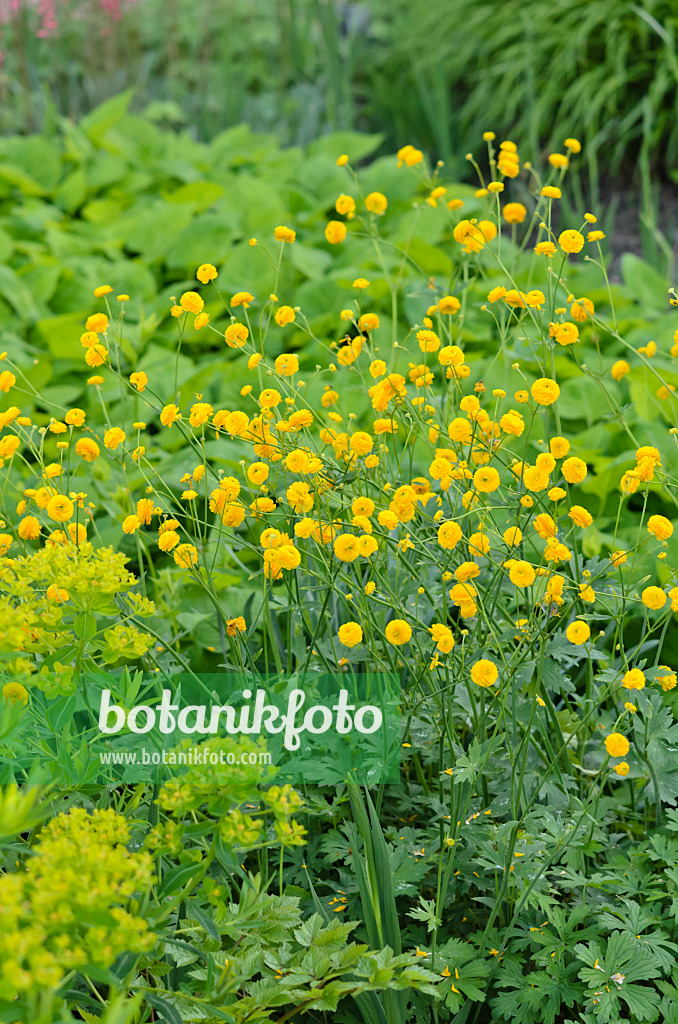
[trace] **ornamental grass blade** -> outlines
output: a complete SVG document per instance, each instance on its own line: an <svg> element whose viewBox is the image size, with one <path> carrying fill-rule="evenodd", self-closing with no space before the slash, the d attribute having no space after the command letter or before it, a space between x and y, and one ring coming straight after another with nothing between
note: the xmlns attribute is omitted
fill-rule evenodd
<svg viewBox="0 0 678 1024"><path fill-rule="evenodd" d="M366 792L367 808L360 787L353 781L348 782L348 792L354 819L363 842L365 853L365 866L357 853L357 830L352 824L347 827L362 900L369 940L373 948L378 949L388 946L397 954L403 951L392 880L391 867L388 849L374 805ZM404 993L385 991L383 995L383 1005L389 1024L405 1020L405 1002Z"/></svg>
<svg viewBox="0 0 678 1024"><path fill-rule="evenodd" d="M374 992L370 992L354 996L354 1001L362 1017L365 1024L389 1024L389 1019L386 1015L383 1008L378 995Z"/></svg>
<svg viewBox="0 0 678 1024"><path fill-rule="evenodd" d="M363 915L368 935L368 940L371 948L380 949L382 945L381 938L381 931L373 902L373 896L369 882L367 872L358 852L359 841L356 829L353 824L347 824L346 830L351 846L351 852L356 876L360 893Z"/></svg>
<svg viewBox="0 0 678 1024"><path fill-rule="evenodd" d="M402 952L401 935L393 885L393 878L391 860L380 822L369 793L365 792L372 829L372 836L374 856L377 875L379 882L378 893L382 931L382 936L385 944L390 946L396 955Z"/></svg>

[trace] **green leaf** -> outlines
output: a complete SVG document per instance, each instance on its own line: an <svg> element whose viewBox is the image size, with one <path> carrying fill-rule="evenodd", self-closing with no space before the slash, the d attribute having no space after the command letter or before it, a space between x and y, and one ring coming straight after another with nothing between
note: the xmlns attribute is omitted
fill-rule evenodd
<svg viewBox="0 0 678 1024"><path fill-rule="evenodd" d="M15 168L21 169L30 181L36 181L41 190L52 192L56 187L62 172L61 146L58 140L35 134L0 138L0 159ZM24 194L36 194L32 189Z"/></svg>
<svg viewBox="0 0 678 1024"><path fill-rule="evenodd" d="M440 275L446 277L452 277L453 267L450 259L441 249L418 237L411 240L408 249L408 254L422 269L427 275Z"/></svg>
<svg viewBox="0 0 678 1024"><path fill-rule="evenodd" d="M77 699L75 695L62 698L48 708L46 717L49 726L54 734L60 734L68 722L72 721L76 709Z"/></svg>
<svg viewBox="0 0 678 1024"><path fill-rule="evenodd" d="M357 1006L365 1024L389 1024L378 996L375 992L367 992L354 996L354 1000Z"/></svg>
<svg viewBox="0 0 678 1024"><path fill-rule="evenodd" d="M663 308L668 308L668 298L667 294L669 282L650 265L631 253L625 253L621 260L621 272L627 294L634 298L645 307L649 304Z"/></svg>
<svg viewBox="0 0 678 1024"><path fill-rule="evenodd" d="M110 128L117 124L126 113L134 93L134 89L128 89L101 104L80 120L79 128L96 144L101 144L106 134Z"/></svg>
<svg viewBox="0 0 678 1024"><path fill-rule="evenodd" d="M78 167L64 180L55 193L55 202L63 209L70 213L77 209L84 201L87 195L87 183L85 171L83 167Z"/></svg>
<svg viewBox="0 0 678 1024"><path fill-rule="evenodd" d="M421 895L419 898L419 906L408 912L407 916L423 922L427 924L427 931L432 931L438 928L442 925L442 920L435 915L435 900L425 900Z"/></svg>
<svg viewBox="0 0 678 1024"><path fill-rule="evenodd" d="M81 1007L77 1007L77 1011L80 1016L88 1024L101 1024L101 1017L88 1012Z"/></svg>
<svg viewBox="0 0 678 1024"><path fill-rule="evenodd" d="M21 168L10 164L0 162L0 181L5 181L8 185L17 187L26 196L40 196L44 194L42 186L29 174ZM7 188L6 192L11 191Z"/></svg>
<svg viewBox="0 0 678 1024"><path fill-rule="evenodd" d="M214 204L224 194L225 190L223 186L214 182L204 181L190 183L182 186L171 193L165 195L164 198L170 203L190 206L196 212L201 212L206 210Z"/></svg>
<svg viewBox="0 0 678 1024"><path fill-rule="evenodd" d="M321 278L332 264L332 255L322 250L296 242L291 248L291 259L294 266L307 277L311 279Z"/></svg>
<svg viewBox="0 0 678 1024"><path fill-rule="evenodd" d="M14 247L14 242L11 236L4 230L0 228L0 263L6 263L11 257Z"/></svg>
<svg viewBox="0 0 678 1024"><path fill-rule="evenodd" d="M90 639L97 633L97 617L92 613L81 612L77 615L74 621L73 629L76 635L79 639Z"/></svg>
<svg viewBox="0 0 678 1024"><path fill-rule="evenodd" d="M166 252L166 261L169 266L185 268L192 277L197 266L206 261L211 262L218 266L225 260L231 251L239 227L240 219L236 211L218 210L193 217L189 224L175 234Z"/></svg>
<svg viewBox="0 0 678 1024"><path fill-rule="evenodd" d="M61 314L56 316L40 318L36 326L50 353L57 358L76 359L82 361L83 351L79 339L84 330L84 323L87 315L86 311Z"/></svg>
<svg viewBox="0 0 678 1024"><path fill-rule="evenodd" d="M202 870L200 864L191 863L185 864L181 864L171 869L164 874L158 890L158 896L167 896L178 891L189 881Z"/></svg>
<svg viewBox="0 0 678 1024"><path fill-rule="evenodd" d="M142 996L146 1002L160 1013L167 1024L183 1024L183 1018L177 1009L170 1003L156 994L139 989L135 991Z"/></svg>
<svg viewBox="0 0 678 1024"><path fill-rule="evenodd" d="M166 204L157 202L150 207L135 215L132 220L128 220L129 230L125 238L126 246L131 250L137 252L147 261L152 263L163 258L167 250L174 241L178 233L190 224L192 216L190 208L183 206L178 206L169 211Z"/></svg>
<svg viewBox="0 0 678 1024"><path fill-rule="evenodd" d="M78 972L97 982L112 986L116 986L119 982L115 975L109 970L98 965L91 964L78 967Z"/></svg>
<svg viewBox="0 0 678 1024"><path fill-rule="evenodd" d="M382 143L384 136L379 134L371 135L350 131L341 131L322 136L311 143L308 148L308 156L324 155L332 158L334 164L339 156L345 153L349 156L350 161L354 166L362 159L375 151Z"/></svg>
<svg viewBox="0 0 678 1024"><path fill-rule="evenodd" d="M391 947L397 955L401 953L402 947L400 928L393 887L393 874L389 848L384 837L383 830L369 793L366 788L365 794L371 825L376 870L379 884L379 901L383 931L383 943Z"/></svg>
<svg viewBox="0 0 678 1024"><path fill-rule="evenodd" d="M0 265L0 292L23 320L36 320L40 318L41 313L33 298L32 294L29 288L18 276L14 270L5 265Z"/></svg>
<svg viewBox="0 0 678 1024"><path fill-rule="evenodd" d="M204 911L199 907L195 901L186 900L186 906L189 917L195 918L204 930L213 938L218 941L220 940L220 934L213 919Z"/></svg>
<svg viewBox="0 0 678 1024"><path fill-rule="evenodd" d="M634 984L622 984L619 993L619 998L625 1002L632 1016L640 1021L653 1021L657 1019L656 1013L660 1000L660 995L653 989Z"/></svg>

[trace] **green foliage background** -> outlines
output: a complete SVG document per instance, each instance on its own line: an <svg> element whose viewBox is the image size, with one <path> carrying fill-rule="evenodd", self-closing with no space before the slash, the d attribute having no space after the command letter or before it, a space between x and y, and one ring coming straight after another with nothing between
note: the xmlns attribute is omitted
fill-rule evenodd
<svg viewBox="0 0 678 1024"><path fill-rule="evenodd" d="M576 129L584 137L586 164L594 189L600 176L624 175L635 166L644 174L649 163L666 173L675 170L678 151L675 114L678 95L677 12L671 0L641 0L637 3L597 0L582 5L578 0L451 0L433 5L422 0L369 0L339 4L324 0L263 0L255 6L243 0L197 4L190 0L146 0L112 3L113 14L95 0L63 0L56 6L56 27L40 35L44 22L39 6L22 0L2 27L4 61L0 81L0 128L25 131L49 124L56 112L76 119L117 92L134 85L138 110L151 103L155 116L181 123L204 139L240 122L278 133L285 144L305 144L327 131L356 128L383 133L390 150L408 140L452 164L454 174L464 169L463 153L476 147L482 130L491 128L537 153L544 146L554 146Z"/></svg>
<svg viewBox="0 0 678 1024"><path fill-rule="evenodd" d="M499 4L456 0L436 8L408 2L339 9L323 2L208 5L194 18L195 4L162 3L167 20L129 10L100 46L95 8L53 41L36 40L33 10L5 30L3 137L0 141L0 350L9 350L29 381L25 400L37 424L46 424L55 409L78 405L100 424L96 397L86 385L79 336L97 284L130 294L121 349L126 366L160 377L177 345L170 298L193 286L198 263L216 263L224 296L245 288L262 297L270 288L271 267L263 252L274 224L291 223L299 233L278 286L279 300L302 307L317 336L336 343L345 331L337 315L355 277L367 276L387 340L421 317L428 303L427 277L455 288L459 271L442 222L389 152L411 141L444 158L448 197L464 198L468 217L481 212L462 156L488 127L536 151L568 134L582 135L588 188L609 173L633 173L651 191L653 167L671 174L677 156L675 8L662 0ZM27 735L18 708L3 705L0 729L3 792L0 831L5 870L13 872L46 818L75 804L117 808L131 821L134 849L153 833L158 885L136 903L161 938L153 955L122 954L108 970L87 967L58 1004L0 1002L0 1020L37 1023L243 1020L302 1018L377 1023L516 1020L520 1024L678 1021L676 815L674 695L646 699L636 738L657 771L630 786L623 802L605 794L592 809L584 799L586 776L566 810L556 785L520 819L494 820L483 813L485 795L501 790L505 762L468 731L456 738L454 784L439 764L439 722L430 708L411 718L409 737L415 750L399 786L367 796L348 786L305 792L308 846L243 850L206 809L170 824L147 787L92 786L86 741L66 728L75 710L70 697L47 699L44 727L35 737L60 774L62 788L16 794L11 786ZM675 402L660 402L648 368L635 363L623 386L623 414L601 409L598 379L620 354L616 339L583 327L579 358L592 372L574 377L565 358L558 365L563 423L594 472L583 490L596 519L583 553L594 561L611 537L620 475L638 444L652 444L675 419ZM666 341L678 325L665 300L670 279L636 254L626 254L610 293L583 260L570 270L572 293L588 295L609 318L613 301L620 333L634 348L656 338L661 350L653 364L668 383L678 384ZM165 597L150 627L171 632L182 655L199 671L215 670L219 637L210 603L196 586L176 586L160 565L159 586ZM203 332L188 332L173 369L182 393L231 407L249 378L231 352ZM384 265L367 235L331 248L322 231L347 180L335 159L343 151L360 164L363 189L388 194ZM517 335L500 355L491 320L470 308L462 338L475 378L509 389L514 360L530 369L529 352ZM94 468L100 542L119 545L126 483L103 462ZM410 238L412 262L402 323L391 322L386 276L401 264L396 250ZM226 558L217 577L239 607L253 607L261 588ZM194 467L169 434L156 437L160 471L177 475ZM291 326L283 341L310 373L327 355ZM452 871L433 855L448 829L448 815L465 823ZM224 470L235 469L245 450L225 440L207 453ZM488 262L480 285L467 288L471 307L500 281ZM340 892L365 950L351 945L352 930L332 915ZM646 509L675 518L670 496L656 487ZM282 631L294 610L282 596L273 606L274 626ZM138 677L125 669L117 682L131 702L138 696ZM538 793L544 764L531 758L524 781ZM434 978L407 951L433 947ZM112 386L104 396L113 415L131 416ZM678 641L672 629L663 644L665 661L678 662ZM527 258L518 257L518 285L535 287ZM262 790L249 778L238 795L259 803ZM142 563L132 539L121 540L135 570ZM642 644L641 625L629 613L629 639ZM563 712L552 723L565 738L573 724ZM228 959L238 962L237 984L224 981ZM560 666L549 660L547 684L559 686ZM676 450L666 453L665 469L678 476ZM217 303L207 306L217 327L227 323ZM515 863L519 896L503 882ZM133 79L137 89L109 97Z"/></svg>

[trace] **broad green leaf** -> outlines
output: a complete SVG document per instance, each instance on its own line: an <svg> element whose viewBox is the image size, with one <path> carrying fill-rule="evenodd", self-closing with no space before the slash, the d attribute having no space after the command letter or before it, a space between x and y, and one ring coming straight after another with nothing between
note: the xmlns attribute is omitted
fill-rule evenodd
<svg viewBox="0 0 678 1024"><path fill-rule="evenodd" d="M64 180L56 191L54 200L58 206L70 213L77 209L85 200L87 193L87 184L85 171L83 167L79 167L74 170Z"/></svg>
<svg viewBox="0 0 678 1024"><path fill-rule="evenodd" d="M83 359L83 349L79 340L84 330L84 324L89 311L80 312L61 314L57 316L42 318L37 323L37 329L51 354L57 358Z"/></svg>
<svg viewBox="0 0 678 1024"><path fill-rule="evenodd" d="M290 254L294 266L307 277L313 279L318 279L322 277L332 264L332 256L325 251L295 242Z"/></svg>
<svg viewBox="0 0 678 1024"><path fill-rule="evenodd" d="M178 233L191 222L191 210L185 206L177 206L170 209L164 203L156 202L143 212L126 222L127 230L123 236L127 250L139 253L149 264L163 259L167 250L175 240Z"/></svg>
<svg viewBox="0 0 678 1024"><path fill-rule="evenodd" d="M12 187L16 187L26 196L40 196L44 194L44 189L30 174L21 168L11 164L0 162L0 193L7 195L11 192Z"/></svg>
<svg viewBox="0 0 678 1024"><path fill-rule="evenodd" d="M14 246L14 242L12 238L4 229L0 228L0 263L7 263L9 260L12 254Z"/></svg>
<svg viewBox="0 0 678 1024"><path fill-rule="evenodd" d="M56 187L62 172L60 146L57 141L36 134L25 136L5 137L0 140L0 162L8 164L20 169L32 180L36 181L41 189L51 193Z"/></svg>
<svg viewBox="0 0 678 1024"><path fill-rule="evenodd" d="M169 266L185 268L192 277L199 265L205 262L210 262L218 266L227 258L232 249L234 238L239 232L240 215L236 212L220 208L216 211L197 215L184 229L177 232L166 252L166 261Z"/></svg>
<svg viewBox="0 0 678 1024"><path fill-rule="evenodd" d="M644 306L649 302L661 309L668 309L668 288L674 282L670 282L660 274L649 264L633 254L627 252L622 256L621 265L622 276L627 293Z"/></svg>
<svg viewBox="0 0 678 1024"><path fill-rule="evenodd" d="M96 144L101 144L109 129L116 125L126 113L134 93L134 89L128 89L101 104L80 120L79 128Z"/></svg>
<svg viewBox="0 0 678 1024"><path fill-rule="evenodd" d="M201 212L206 210L214 204L224 193L223 185L208 181L200 181L184 185L170 193L166 193L164 197L166 201L173 204L188 205L196 212Z"/></svg>
<svg viewBox="0 0 678 1024"><path fill-rule="evenodd" d="M334 161L342 154L347 154L354 167L359 161L375 151L381 144L383 140L383 135L367 135L363 133L348 131L340 131L329 135L322 136L310 144L308 148L309 155L313 156L320 155L332 157Z"/></svg>
<svg viewBox="0 0 678 1024"><path fill-rule="evenodd" d="M15 310L22 320L37 320L42 315L34 300L30 289L18 276L13 269L5 265L0 265L0 292Z"/></svg>

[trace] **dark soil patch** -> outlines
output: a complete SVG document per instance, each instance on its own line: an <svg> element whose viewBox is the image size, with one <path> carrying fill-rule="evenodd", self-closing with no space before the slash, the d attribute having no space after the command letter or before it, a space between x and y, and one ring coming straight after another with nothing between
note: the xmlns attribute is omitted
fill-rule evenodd
<svg viewBox="0 0 678 1024"><path fill-rule="evenodd" d="M628 252L649 261L659 270L672 276L678 261L678 185L664 180L653 187L653 194L646 210L643 205L643 196L639 189L630 187L626 189L616 184L602 190L603 195L610 197L605 210L599 218L600 223L605 223L609 257L608 270L611 280L620 281L621 256ZM614 220L609 223L610 212Z"/></svg>

